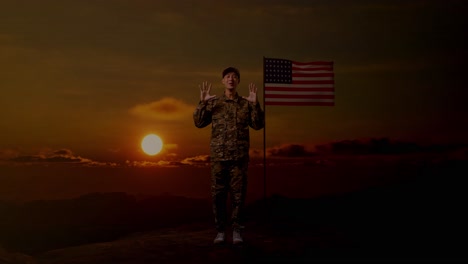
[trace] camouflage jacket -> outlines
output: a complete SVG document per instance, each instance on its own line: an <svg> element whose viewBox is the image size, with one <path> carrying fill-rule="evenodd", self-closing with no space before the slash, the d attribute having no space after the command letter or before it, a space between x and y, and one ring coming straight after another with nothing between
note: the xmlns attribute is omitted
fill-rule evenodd
<svg viewBox="0 0 468 264"><path fill-rule="evenodd" d="M237 95L232 99L228 99L223 93L223 96L212 99L206 102L200 102L193 114L195 126L199 128L203 128L212 123L212 129L210 147L210 157L212 161L238 160L244 158L249 158L249 149L250 145L249 130L249 126L256 130L264 128L264 113L261 108L259 102L256 105Z"/></svg>

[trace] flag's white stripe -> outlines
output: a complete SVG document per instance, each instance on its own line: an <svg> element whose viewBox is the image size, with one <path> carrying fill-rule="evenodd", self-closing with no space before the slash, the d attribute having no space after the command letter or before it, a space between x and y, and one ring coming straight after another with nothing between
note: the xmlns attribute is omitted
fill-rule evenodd
<svg viewBox="0 0 468 264"><path fill-rule="evenodd" d="M319 65L300 65L293 63L292 66L295 67L303 69L307 69L322 68L328 68L332 69L333 67L327 64Z"/></svg>
<svg viewBox="0 0 468 264"><path fill-rule="evenodd" d="M266 89L269 87L273 87L300 88L333 88L334 86L334 84L293 84L275 83L265 83L265 87Z"/></svg>
<svg viewBox="0 0 468 264"><path fill-rule="evenodd" d="M265 102L334 102L334 99L322 99L304 98L265 98Z"/></svg>
<svg viewBox="0 0 468 264"><path fill-rule="evenodd" d="M336 92L332 92L324 91L326 92L320 91L265 91L265 94L272 94L291 95L334 95L335 93Z"/></svg>
<svg viewBox="0 0 468 264"><path fill-rule="evenodd" d="M333 77L294 77L291 79L301 81L305 81L310 80L310 81L327 80L333 80Z"/></svg>
<svg viewBox="0 0 468 264"><path fill-rule="evenodd" d="M293 70L291 71L294 75L294 73L302 73L306 74L313 73L333 73L333 71L331 70Z"/></svg>

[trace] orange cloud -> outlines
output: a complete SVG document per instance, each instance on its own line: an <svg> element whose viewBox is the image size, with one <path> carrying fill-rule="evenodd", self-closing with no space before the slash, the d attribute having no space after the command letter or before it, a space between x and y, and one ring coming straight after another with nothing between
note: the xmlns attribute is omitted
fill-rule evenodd
<svg viewBox="0 0 468 264"><path fill-rule="evenodd" d="M180 100L173 98L169 97L165 97L160 100L152 102L145 104L141 104L137 105L130 109L130 113L134 115L144 119L161 120L177 120L184 119L191 115L195 108L195 106L190 105Z"/></svg>
<svg viewBox="0 0 468 264"><path fill-rule="evenodd" d="M210 159L209 155L201 155L193 157L189 157L182 160L170 160L148 161L135 161L125 160L125 166L132 167L146 168L157 167L174 168L178 167L187 166L204 167L209 165ZM173 156L168 158L174 158Z"/></svg>
<svg viewBox="0 0 468 264"><path fill-rule="evenodd" d="M177 149L178 148L178 144L168 143L169 144L164 144L164 148L167 149L171 149L169 150L173 149Z"/></svg>
<svg viewBox="0 0 468 264"><path fill-rule="evenodd" d="M48 149L41 151L37 154L29 155L22 155L18 153L13 157L8 157L7 161L15 163L28 164L26 165L41 164L77 164L85 166L117 166L117 164L112 162L103 162L95 161L90 159L75 155L71 150L67 149L63 149L55 150ZM9 152L5 152L6 154L11 153Z"/></svg>
<svg viewBox="0 0 468 264"><path fill-rule="evenodd" d="M186 158L180 162L183 164L197 166L208 166L210 161L210 159L209 155L200 155L198 156Z"/></svg>
<svg viewBox="0 0 468 264"><path fill-rule="evenodd" d="M0 149L0 160L6 160L19 156L20 152L18 150L10 149Z"/></svg>
<svg viewBox="0 0 468 264"><path fill-rule="evenodd" d="M173 168L178 167L182 164L180 162L174 161L161 160L156 162L150 161L130 161L128 160L124 163L129 167L147 168L156 167L160 167Z"/></svg>

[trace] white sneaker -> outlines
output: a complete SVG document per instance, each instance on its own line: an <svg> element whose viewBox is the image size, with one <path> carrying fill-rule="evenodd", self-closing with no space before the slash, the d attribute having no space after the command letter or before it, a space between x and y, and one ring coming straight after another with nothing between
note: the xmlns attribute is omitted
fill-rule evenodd
<svg viewBox="0 0 468 264"><path fill-rule="evenodd" d="M214 244L220 244L225 242L225 233L223 232L218 232L214 240Z"/></svg>
<svg viewBox="0 0 468 264"><path fill-rule="evenodd" d="M242 236L241 235L239 231L233 231L233 244L242 244L243 242Z"/></svg>

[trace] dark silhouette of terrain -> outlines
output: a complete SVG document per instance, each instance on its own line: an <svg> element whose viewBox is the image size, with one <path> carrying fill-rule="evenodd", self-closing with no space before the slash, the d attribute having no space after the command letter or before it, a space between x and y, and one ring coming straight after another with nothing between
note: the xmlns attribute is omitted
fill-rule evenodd
<svg viewBox="0 0 468 264"><path fill-rule="evenodd" d="M275 195L249 203L247 207L246 242L243 247L234 247L229 244L218 247L211 245L214 234L210 202L206 200L172 196L137 197L123 193L96 193L69 200L37 201L20 205L0 204L1 215L0 226L0 263L186 263L214 263L221 260L225 263L250 262L281 262L328 260L425 260L464 261L468 260L467 252L468 218L466 214L468 162L461 160L448 160L441 163L424 167L413 177L382 186L369 187L359 191L307 199L296 199Z"/></svg>
<svg viewBox="0 0 468 264"><path fill-rule="evenodd" d="M2 214L3 218L0 223L1 233L0 242L5 247L30 254L34 254L56 248L112 240L133 232L149 230L164 227L174 226L193 221L210 221L210 205L207 201L167 195L138 198L124 193L92 193L75 199L43 201L36 201L17 206L3 206Z"/></svg>

